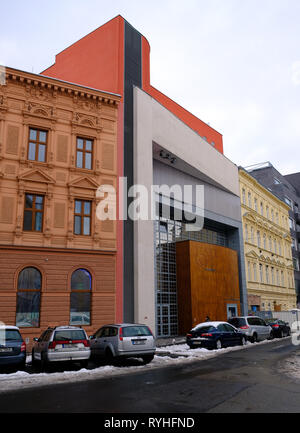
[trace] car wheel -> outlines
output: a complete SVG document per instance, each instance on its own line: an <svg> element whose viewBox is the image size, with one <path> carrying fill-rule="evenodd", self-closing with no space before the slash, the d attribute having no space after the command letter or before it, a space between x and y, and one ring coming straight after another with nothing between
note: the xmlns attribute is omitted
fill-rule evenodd
<svg viewBox="0 0 300 433"><path fill-rule="evenodd" d="M220 339L217 340L215 345L217 350L221 349L222 347L222 343Z"/></svg>
<svg viewBox="0 0 300 433"><path fill-rule="evenodd" d="M291 330L289 328L287 332L287 337L291 335Z"/></svg>
<svg viewBox="0 0 300 433"><path fill-rule="evenodd" d="M283 338L284 334L283 336L283 331L281 330L280 329L279 338Z"/></svg>
<svg viewBox="0 0 300 433"><path fill-rule="evenodd" d="M88 360L83 360L85 361L80 361L80 364L81 368L87 368L88 364Z"/></svg>
<svg viewBox="0 0 300 433"><path fill-rule="evenodd" d="M190 349L194 349L196 347L192 344L188 344L188 345Z"/></svg>
<svg viewBox="0 0 300 433"><path fill-rule="evenodd" d="M42 361L40 360L35 359L34 355L34 351L32 348L32 367L35 369L37 369L41 371L42 367L43 367L42 365Z"/></svg>
<svg viewBox="0 0 300 433"><path fill-rule="evenodd" d="M255 332L251 338L251 341L252 343L256 343L257 341L257 335Z"/></svg>
<svg viewBox="0 0 300 433"><path fill-rule="evenodd" d="M105 354L105 360L107 364L112 364L114 360L114 357L110 349L106 349Z"/></svg>
<svg viewBox="0 0 300 433"><path fill-rule="evenodd" d="M142 357L143 361L144 364L148 364L149 363L154 359L154 355L146 355Z"/></svg>
<svg viewBox="0 0 300 433"><path fill-rule="evenodd" d="M40 369L42 371L46 371L48 366L48 361L46 359L45 355L43 353L41 354Z"/></svg>
<svg viewBox="0 0 300 433"><path fill-rule="evenodd" d="M274 339L274 335L273 331L271 331L268 339L270 340Z"/></svg>
<svg viewBox="0 0 300 433"><path fill-rule="evenodd" d="M26 367L26 360L24 360L24 361L20 363L19 368L19 370L24 371Z"/></svg>

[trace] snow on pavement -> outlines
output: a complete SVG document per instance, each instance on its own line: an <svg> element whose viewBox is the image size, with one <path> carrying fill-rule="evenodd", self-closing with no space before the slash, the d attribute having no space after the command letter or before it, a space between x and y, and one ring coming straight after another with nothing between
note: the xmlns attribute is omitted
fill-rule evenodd
<svg viewBox="0 0 300 433"><path fill-rule="evenodd" d="M99 379L141 371L145 371L165 366L193 362L196 360L203 360L215 357L231 351L244 350L254 345L248 342L245 346L237 346L224 349L214 350L209 350L202 348L194 349L190 349L187 344L182 344L163 347L158 347L153 361L146 365L123 366L119 367L106 365L92 369L82 369L75 371L71 371L44 373L29 373L25 371L19 371L15 373L5 374L0 374L0 393L45 385L60 384L73 382ZM276 340L266 340L255 344L266 344ZM31 363L31 356L27 356L27 363Z"/></svg>

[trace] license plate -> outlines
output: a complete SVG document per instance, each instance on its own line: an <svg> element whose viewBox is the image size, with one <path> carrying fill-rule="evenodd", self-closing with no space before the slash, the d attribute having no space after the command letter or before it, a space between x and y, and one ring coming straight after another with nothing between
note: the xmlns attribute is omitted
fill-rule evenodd
<svg viewBox="0 0 300 433"><path fill-rule="evenodd" d="M145 341L143 340L132 340L132 344L134 345L138 345L145 344Z"/></svg>
<svg viewBox="0 0 300 433"><path fill-rule="evenodd" d="M78 344L62 344L62 348L72 349L74 350L78 348L77 345Z"/></svg>
<svg viewBox="0 0 300 433"><path fill-rule="evenodd" d="M8 348L0 348L0 352L12 352L13 350L13 348L6 347Z"/></svg>

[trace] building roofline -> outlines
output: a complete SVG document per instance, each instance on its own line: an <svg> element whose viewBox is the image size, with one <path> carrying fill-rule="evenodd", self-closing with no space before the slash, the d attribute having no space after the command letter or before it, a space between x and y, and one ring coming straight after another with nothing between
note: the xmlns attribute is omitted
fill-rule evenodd
<svg viewBox="0 0 300 433"><path fill-rule="evenodd" d="M36 74L34 73L13 68L4 65L6 76L16 80L18 79L23 82L26 80L30 82L32 80L34 84L40 82L44 82L49 80L53 83L48 83L48 84L62 88L68 87L72 87L74 92L78 91L78 92L90 94L96 93L98 95L93 95L101 98L117 102L121 99L121 95L114 93L93 88L79 84L70 82L55 78L40 74ZM85 92L82 92L84 88Z"/></svg>
<svg viewBox="0 0 300 433"><path fill-rule="evenodd" d="M258 186L264 190L270 195L274 196L274 198L282 204L289 210L290 210L290 207L275 193L277 192L272 191L263 185L244 168L245 167L239 166L238 168L240 173L241 170L242 172L243 170L244 174L253 180Z"/></svg>

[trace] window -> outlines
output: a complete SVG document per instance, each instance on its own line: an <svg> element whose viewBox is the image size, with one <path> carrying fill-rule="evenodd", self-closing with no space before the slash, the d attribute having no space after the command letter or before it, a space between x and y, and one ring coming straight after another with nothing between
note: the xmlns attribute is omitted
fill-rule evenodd
<svg viewBox="0 0 300 433"><path fill-rule="evenodd" d="M41 162L46 162L47 135L48 135L47 131L31 128L29 130L28 154L28 160L36 161Z"/></svg>
<svg viewBox="0 0 300 433"><path fill-rule="evenodd" d="M292 248L297 250L297 244L295 238L292 238L291 247Z"/></svg>
<svg viewBox="0 0 300 433"><path fill-rule="evenodd" d="M269 240L269 249L272 253L272 239L270 235Z"/></svg>
<svg viewBox="0 0 300 433"><path fill-rule="evenodd" d="M295 224L293 219L291 218L289 218L289 225L290 229L295 230Z"/></svg>
<svg viewBox="0 0 300 433"><path fill-rule="evenodd" d="M284 197L284 201L288 204L291 209L292 209L292 202L288 197Z"/></svg>
<svg viewBox="0 0 300 433"><path fill-rule="evenodd" d="M77 140L76 151L76 167L78 168L82 168L91 170L92 169L93 159L93 141L89 139L79 138L78 136Z"/></svg>
<svg viewBox="0 0 300 433"><path fill-rule="evenodd" d="M274 267L271 267L271 277L272 285L276 284L275 283L275 280Z"/></svg>
<svg viewBox="0 0 300 433"><path fill-rule="evenodd" d="M91 210L92 204L90 201L76 200L75 201L74 226L74 233L77 235L81 235L90 236L91 234Z"/></svg>
<svg viewBox="0 0 300 433"><path fill-rule="evenodd" d="M263 265L261 264L259 265L260 275L260 281L263 282Z"/></svg>
<svg viewBox="0 0 300 433"><path fill-rule="evenodd" d="M26 231L42 232L43 220L44 197L39 195L29 194L25 194L24 216L23 225L23 230Z"/></svg>
<svg viewBox="0 0 300 433"><path fill-rule="evenodd" d="M251 280L251 264L249 260L248 263L248 280Z"/></svg>
<svg viewBox="0 0 300 433"><path fill-rule="evenodd" d="M263 202L260 202L260 212L263 217L264 213Z"/></svg>
<svg viewBox="0 0 300 433"><path fill-rule="evenodd" d="M246 204L246 202L245 189L242 189L242 202L245 206Z"/></svg>
<svg viewBox="0 0 300 433"><path fill-rule="evenodd" d="M281 183L278 179L274 177L274 184L277 185L281 184Z"/></svg>
<svg viewBox="0 0 300 433"><path fill-rule="evenodd" d="M285 282L284 273L285 272L281 271L281 283L283 287L285 286Z"/></svg>
<svg viewBox="0 0 300 433"><path fill-rule="evenodd" d="M266 218L269 219L269 208L267 205L266 210Z"/></svg>
<svg viewBox="0 0 300 433"><path fill-rule="evenodd" d="M270 266L266 265L266 284L269 284L269 267Z"/></svg>
<svg viewBox="0 0 300 433"><path fill-rule="evenodd" d="M253 263L253 279L256 283L257 279L257 274L256 263Z"/></svg>
<svg viewBox="0 0 300 433"><path fill-rule="evenodd" d="M256 212L258 211L257 200L257 198L254 198L254 208Z"/></svg>
<svg viewBox="0 0 300 433"><path fill-rule="evenodd" d="M90 325L91 297L92 283L92 279L91 275L87 270L83 269L78 269L74 271L71 277L71 287L70 310L70 325Z"/></svg>
<svg viewBox="0 0 300 433"><path fill-rule="evenodd" d="M248 206L251 207L252 207L252 203L251 192L248 192Z"/></svg>
<svg viewBox="0 0 300 433"><path fill-rule="evenodd" d="M266 249L266 233L264 233L263 236L263 248Z"/></svg>
<svg viewBox="0 0 300 433"><path fill-rule="evenodd" d="M257 244L260 249L261 240L260 235L260 231L257 231Z"/></svg>
<svg viewBox="0 0 300 433"><path fill-rule="evenodd" d="M279 271L277 268L276 273L276 278L277 284L279 287L280 283L279 275Z"/></svg>
<svg viewBox="0 0 300 433"><path fill-rule="evenodd" d="M246 223L245 228L245 241L248 242L248 226Z"/></svg>
<svg viewBox="0 0 300 433"><path fill-rule="evenodd" d="M298 271L299 271L299 260L297 258L293 258L293 265L295 270Z"/></svg>
<svg viewBox="0 0 300 433"><path fill-rule="evenodd" d="M18 277L18 284L16 318L16 326L21 327L39 327L40 301L40 295L42 284L42 277L40 272L35 268L31 267L27 267L21 271Z"/></svg>

